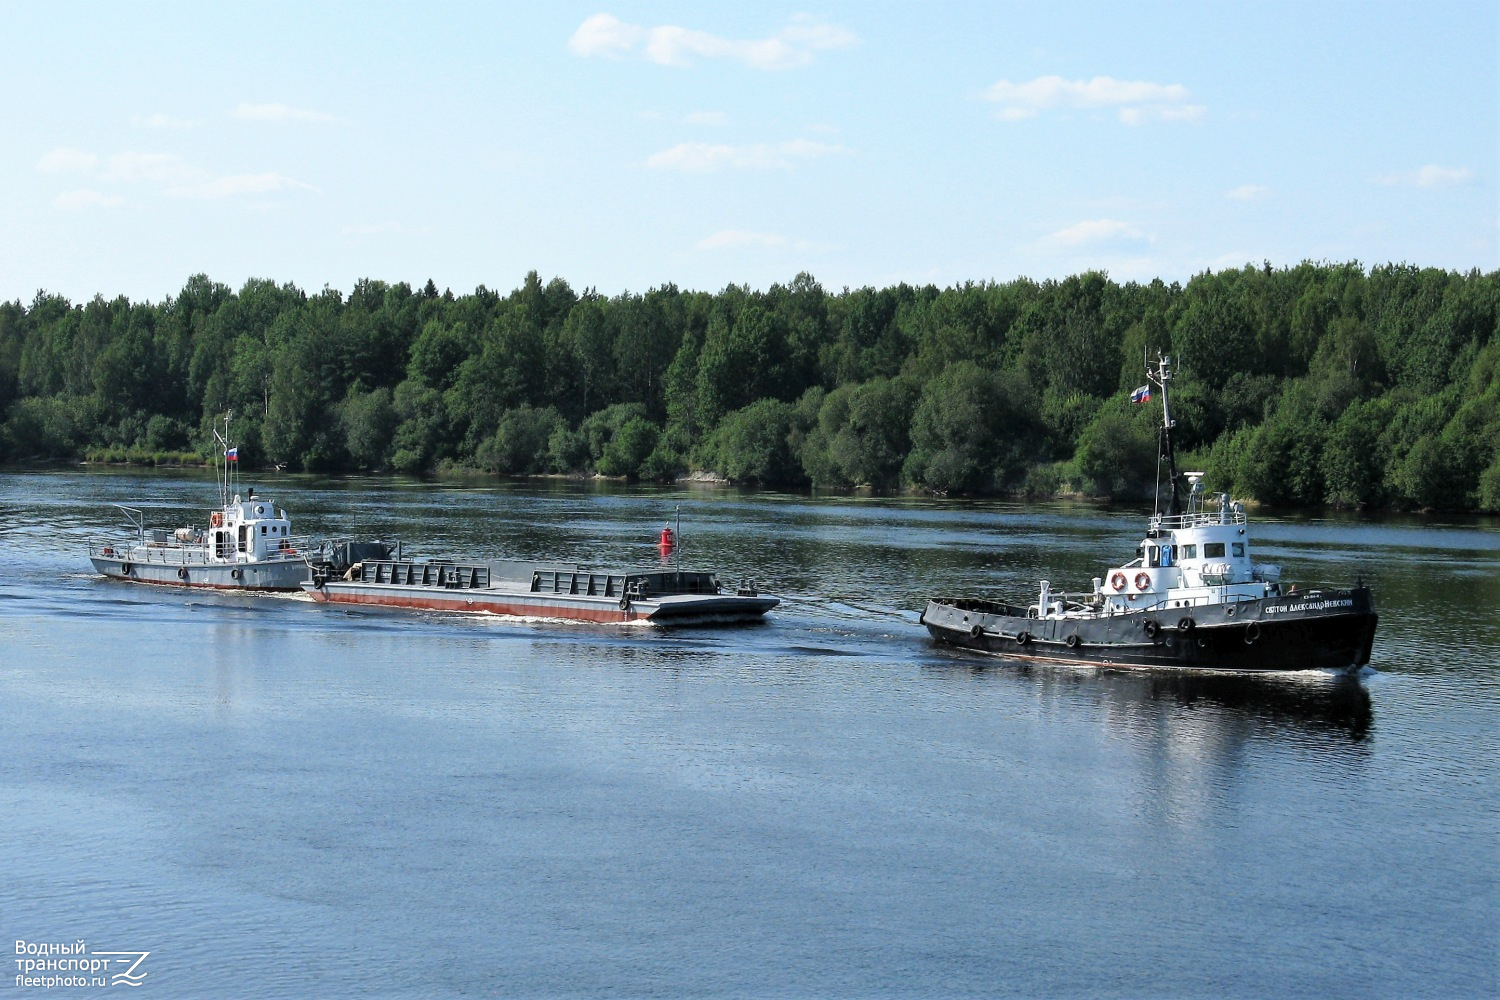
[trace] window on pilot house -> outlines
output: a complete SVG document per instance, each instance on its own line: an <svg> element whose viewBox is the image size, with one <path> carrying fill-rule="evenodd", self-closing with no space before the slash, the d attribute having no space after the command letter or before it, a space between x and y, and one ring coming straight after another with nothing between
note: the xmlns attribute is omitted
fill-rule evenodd
<svg viewBox="0 0 1500 1000"><path fill-rule="evenodd" d="M1243 542L1234 542L1232 545L1233 556L1237 558L1243 558L1245 554L1245 546Z"/></svg>
<svg viewBox="0 0 1500 1000"><path fill-rule="evenodd" d="M1204 543L1204 558L1222 558L1225 554L1225 547L1224 543Z"/></svg>
<svg viewBox="0 0 1500 1000"><path fill-rule="evenodd" d="M1196 544L1184 544L1179 547L1180 558L1183 560L1195 559L1197 556L1197 548Z"/></svg>

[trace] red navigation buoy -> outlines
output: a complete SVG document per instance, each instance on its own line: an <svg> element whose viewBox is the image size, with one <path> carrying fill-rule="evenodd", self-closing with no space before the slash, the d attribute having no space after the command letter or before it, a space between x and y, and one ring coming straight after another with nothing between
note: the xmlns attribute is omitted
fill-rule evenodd
<svg viewBox="0 0 1500 1000"><path fill-rule="evenodd" d="M675 546L675 536L670 526L664 526L660 535L659 546L663 551L671 551Z"/></svg>

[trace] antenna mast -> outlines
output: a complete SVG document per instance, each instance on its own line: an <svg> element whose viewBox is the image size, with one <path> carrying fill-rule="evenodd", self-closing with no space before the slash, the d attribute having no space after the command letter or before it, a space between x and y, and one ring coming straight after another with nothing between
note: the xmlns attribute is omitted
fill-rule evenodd
<svg viewBox="0 0 1500 1000"><path fill-rule="evenodd" d="M1172 377L1169 356L1159 354L1155 370L1148 364L1147 370L1148 380L1159 387L1162 395L1163 422L1159 441L1159 459L1167 463L1169 492L1166 516L1176 516L1182 512L1179 488L1180 477L1175 464L1175 452L1172 434L1175 423L1170 416L1168 385ZM1158 493L1158 509L1161 502Z"/></svg>
<svg viewBox="0 0 1500 1000"><path fill-rule="evenodd" d="M230 432L230 421L232 417L232 409L224 415L224 431L221 436L217 427L213 427L213 435L219 446L215 460L215 467L219 474L220 496L220 509L226 508L229 504L230 486L229 436Z"/></svg>

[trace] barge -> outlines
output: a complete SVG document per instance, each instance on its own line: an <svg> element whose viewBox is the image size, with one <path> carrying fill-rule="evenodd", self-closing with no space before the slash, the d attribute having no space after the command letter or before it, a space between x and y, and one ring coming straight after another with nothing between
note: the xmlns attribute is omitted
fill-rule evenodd
<svg viewBox="0 0 1500 1000"><path fill-rule="evenodd" d="M779 598L760 593L752 583L728 591L714 573L668 569L601 571L578 565L510 561L462 563L444 560L367 559L350 566L341 576L317 571L301 586L316 601L332 604L362 605L610 623L646 622L660 624L756 622L779 603Z"/></svg>

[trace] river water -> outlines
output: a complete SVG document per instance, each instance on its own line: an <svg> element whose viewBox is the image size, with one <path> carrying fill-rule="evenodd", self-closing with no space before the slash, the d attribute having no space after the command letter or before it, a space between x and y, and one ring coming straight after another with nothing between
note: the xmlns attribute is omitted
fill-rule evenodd
<svg viewBox="0 0 1500 1000"><path fill-rule="evenodd" d="M158 526L204 523L213 480L191 473L73 470L0 474L0 928L10 941L148 954L141 997L745 996L1476 997L1499 993L1500 524L1321 516L1254 518L1256 554L1304 585L1368 580L1382 615L1371 668L1354 681L1321 674L1194 678L1017 665L934 648L916 618L928 595L1029 596L1041 576L1074 590L1135 549L1143 512L1065 505L761 495L568 483L414 482L281 476L257 483L305 533L400 537L415 555L574 560L603 565L655 563L654 535L681 507L684 565L756 582L785 601L763 626L672 631L322 607L300 598L232 596L108 582L91 574L84 543L122 523L111 503L140 505ZM93 993L93 987L16 987L16 993Z"/></svg>

